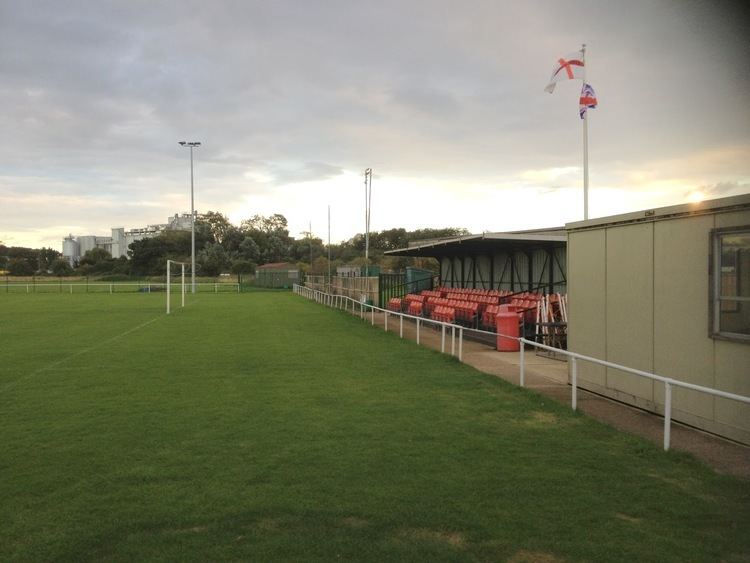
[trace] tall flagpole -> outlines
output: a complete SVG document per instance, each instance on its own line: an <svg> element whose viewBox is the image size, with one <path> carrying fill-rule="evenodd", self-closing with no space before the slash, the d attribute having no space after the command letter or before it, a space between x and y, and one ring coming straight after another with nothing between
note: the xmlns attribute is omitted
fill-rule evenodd
<svg viewBox="0 0 750 563"><path fill-rule="evenodd" d="M585 111L583 117L583 164L584 184L583 188L584 210L584 220L588 220L588 186L589 182L588 169L588 132L587 119L588 111ZM586 46L584 43L581 50L582 51L583 73L583 84L585 87L586 81L586 73L585 56Z"/></svg>

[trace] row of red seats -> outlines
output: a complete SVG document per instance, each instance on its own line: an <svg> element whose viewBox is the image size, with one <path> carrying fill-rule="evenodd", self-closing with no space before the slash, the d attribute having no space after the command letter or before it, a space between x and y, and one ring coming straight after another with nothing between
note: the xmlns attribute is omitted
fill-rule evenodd
<svg viewBox="0 0 750 563"><path fill-rule="evenodd" d="M443 297L442 293L440 291L428 290L424 290L419 294L426 297Z"/></svg>
<svg viewBox="0 0 750 563"><path fill-rule="evenodd" d="M469 288L442 287L442 286L436 289L442 293L459 293L469 295L475 295L496 296L498 297L507 295L513 292L505 290L493 290Z"/></svg>
<svg viewBox="0 0 750 563"><path fill-rule="evenodd" d="M425 305L425 311L429 316L432 312L436 306L447 306L449 301L447 298L438 297L431 296L427 298Z"/></svg>
<svg viewBox="0 0 750 563"><path fill-rule="evenodd" d="M426 298L425 296L416 294L407 294L403 299L407 304L413 302L413 301L420 302L424 302Z"/></svg>

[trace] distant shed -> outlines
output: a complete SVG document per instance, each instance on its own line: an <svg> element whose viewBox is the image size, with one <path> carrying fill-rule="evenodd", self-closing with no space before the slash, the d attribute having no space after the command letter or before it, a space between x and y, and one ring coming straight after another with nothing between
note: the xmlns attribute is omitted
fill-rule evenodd
<svg viewBox="0 0 750 563"><path fill-rule="evenodd" d="M300 282L300 273L297 265L289 263L269 263L256 267L255 285L261 287L291 289L294 284Z"/></svg>

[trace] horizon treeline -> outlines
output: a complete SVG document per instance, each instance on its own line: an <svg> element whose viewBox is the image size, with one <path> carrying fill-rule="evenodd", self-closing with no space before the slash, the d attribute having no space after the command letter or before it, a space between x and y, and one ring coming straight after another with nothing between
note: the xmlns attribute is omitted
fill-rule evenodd
<svg viewBox="0 0 750 563"><path fill-rule="evenodd" d="M195 226L196 254L196 273L200 276L214 277L223 273L253 274L256 267L267 263L284 262L294 263L306 273L323 275L328 273L328 245L307 231L301 239L290 235L286 218L282 214L256 215L234 226L221 212L209 211L197 216ZM73 267L62 257L62 253L51 248L36 249L21 247L9 247L0 242L0 270L11 276L58 275L139 277L164 275L166 259L190 262L191 246L191 231L169 231L136 241L129 246L128 257L113 257L103 248L88 250ZM375 265L386 271L401 271L408 265L437 271L437 261L430 258L393 257L384 255L385 251L406 247L412 241L469 234L466 229L450 227L440 229L426 228L410 231L400 228L371 232L369 249L370 265ZM365 234L359 233L347 240L330 246L331 270L343 265L364 266Z"/></svg>

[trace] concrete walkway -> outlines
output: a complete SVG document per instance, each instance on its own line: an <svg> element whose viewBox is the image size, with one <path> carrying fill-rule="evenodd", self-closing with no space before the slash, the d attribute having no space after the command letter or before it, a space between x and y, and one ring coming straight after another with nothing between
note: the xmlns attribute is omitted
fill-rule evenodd
<svg viewBox="0 0 750 563"><path fill-rule="evenodd" d="M731 475L750 480L750 447L702 431L673 421L671 429L671 448L691 453L719 473ZM661 446L663 442L664 417L579 389L577 399L577 407L581 411L620 430L639 435ZM568 369L567 362L540 356L529 350L525 353L525 386L570 407L572 389L568 383ZM498 352L486 345L464 339L462 353L463 362L483 372L495 375L518 386L520 377L520 354L516 352ZM442 344L442 332L434 326L422 324L420 331L420 345L440 351ZM368 312L362 321L381 328L385 326L385 314ZM403 321L403 337L416 341L416 323ZM389 315L388 331L400 334L401 324L398 318ZM451 353L451 334L448 330L445 339L445 353ZM458 334L456 334L454 354L458 355Z"/></svg>

